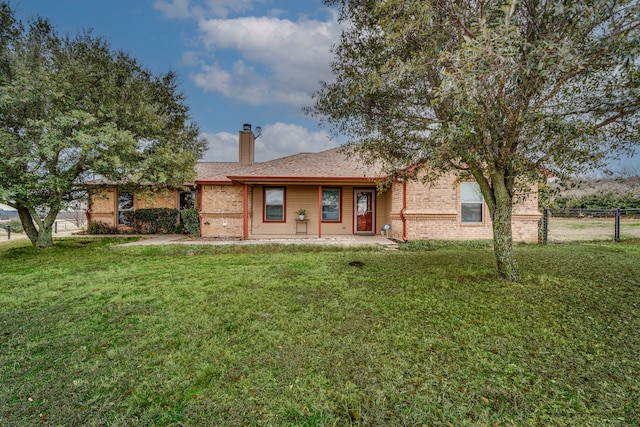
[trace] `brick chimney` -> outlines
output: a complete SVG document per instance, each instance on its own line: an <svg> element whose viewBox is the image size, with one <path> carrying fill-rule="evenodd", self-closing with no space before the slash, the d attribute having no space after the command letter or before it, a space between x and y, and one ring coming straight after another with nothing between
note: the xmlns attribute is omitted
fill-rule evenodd
<svg viewBox="0 0 640 427"><path fill-rule="evenodd" d="M242 129L239 133L239 162L241 166L249 166L254 164L255 138L251 128L251 124L244 124Z"/></svg>

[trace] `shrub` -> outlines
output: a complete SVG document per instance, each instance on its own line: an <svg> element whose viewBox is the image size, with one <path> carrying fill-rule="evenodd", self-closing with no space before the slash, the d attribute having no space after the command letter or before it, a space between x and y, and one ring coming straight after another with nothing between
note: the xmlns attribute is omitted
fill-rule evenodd
<svg viewBox="0 0 640 427"><path fill-rule="evenodd" d="M87 234L117 234L117 228L109 225L103 222L97 221L92 221L88 223Z"/></svg>
<svg viewBox="0 0 640 427"><path fill-rule="evenodd" d="M199 236L200 232L200 228L199 219L198 213L196 209L185 209L181 211L181 217L182 219L184 232L187 234Z"/></svg>
<svg viewBox="0 0 640 427"><path fill-rule="evenodd" d="M146 209L138 209L134 211L132 221L132 228L135 233L146 234L162 233L169 234L173 233L175 230L178 218L178 210L170 208L150 208Z"/></svg>

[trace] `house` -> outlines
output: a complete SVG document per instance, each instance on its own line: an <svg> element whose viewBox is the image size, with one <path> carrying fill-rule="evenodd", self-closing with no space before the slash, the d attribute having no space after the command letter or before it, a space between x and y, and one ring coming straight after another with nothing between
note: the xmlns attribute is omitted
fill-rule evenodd
<svg viewBox="0 0 640 427"><path fill-rule="evenodd" d="M201 237L235 237L246 239L281 237L325 237L331 235L365 235L384 234L396 240L439 239L492 239L491 222L477 184L460 179L452 173L431 184L424 184L419 181L395 181L386 190L378 191L375 183L381 176L354 157L348 157L338 148L316 153L301 153L261 163L254 162L255 137L249 124L239 132L239 162L202 162L197 164L197 176L189 191L172 190L158 193L151 197L118 190L117 186L104 182L94 182L90 187L90 207L87 213L89 221L99 221L111 226L126 228L126 212L135 209L154 207L186 208L194 207L199 211ZM513 233L515 241L536 241L538 237L538 221L541 216L537 204L537 187L533 185L530 194L514 208ZM303 220L295 213L300 210L306 211Z"/></svg>

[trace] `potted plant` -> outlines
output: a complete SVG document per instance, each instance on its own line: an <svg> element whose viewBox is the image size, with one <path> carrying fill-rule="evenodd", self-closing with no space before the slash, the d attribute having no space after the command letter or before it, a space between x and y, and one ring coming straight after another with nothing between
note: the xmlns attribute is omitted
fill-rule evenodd
<svg viewBox="0 0 640 427"><path fill-rule="evenodd" d="M295 212L299 217L299 220L304 220L305 218L306 210L304 209L300 209Z"/></svg>

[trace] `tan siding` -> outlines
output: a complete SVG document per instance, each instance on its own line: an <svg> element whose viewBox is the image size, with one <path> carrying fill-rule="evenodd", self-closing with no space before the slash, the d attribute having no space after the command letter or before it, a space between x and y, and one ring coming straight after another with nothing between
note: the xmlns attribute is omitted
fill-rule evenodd
<svg viewBox="0 0 640 427"><path fill-rule="evenodd" d="M318 211L317 207L318 193L318 188L314 186L285 186L285 222L264 222L264 207L263 203L264 191L264 186L255 186L253 196L253 204L254 210L252 216L252 224L251 235L295 235L296 231L296 224L295 220L299 217L294 213L301 208L306 210L307 227L308 234L317 234L318 220ZM281 186L266 186L268 188L281 188Z"/></svg>
<svg viewBox="0 0 640 427"><path fill-rule="evenodd" d="M255 186L252 202L254 209L251 219L252 226L251 231L251 236L274 235L296 235L296 220L298 216L295 212L299 209L306 209L307 235L317 235L320 218L318 186L286 186L286 208L285 223L263 221L264 209L263 204L264 186ZM322 235L353 234L353 187L349 186L344 187L327 185L323 188L341 188L342 205L341 222L322 222ZM304 226L299 225L298 230L304 230Z"/></svg>
<svg viewBox="0 0 640 427"><path fill-rule="evenodd" d="M341 188L341 222L324 222L322 225L322 235L348 235L353 234L353 186L347 186L340 187L330 186L325 186L325 188Z"/></svg>
<svg viewBox="0 0 640 427"><path fill-rule="evenodd" d="M382 193L378 193L376 197L376 229L375 227L376 234L381 234L381 230L384 224L391 224L392 200L392 192L389 190L387 190Z"/></svg>

